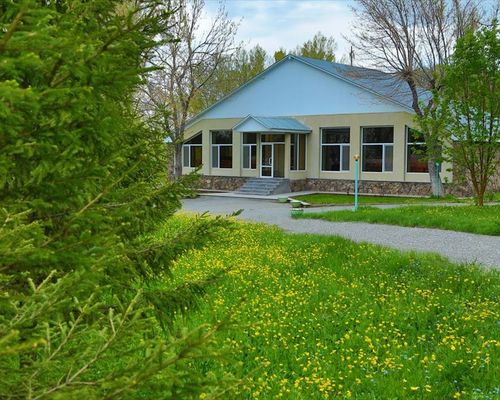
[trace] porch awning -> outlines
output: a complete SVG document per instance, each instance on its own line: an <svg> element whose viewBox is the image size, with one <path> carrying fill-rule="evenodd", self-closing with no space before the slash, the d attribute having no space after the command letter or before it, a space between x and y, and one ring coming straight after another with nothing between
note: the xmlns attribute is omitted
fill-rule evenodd
<svg viewBox="0 0 500 400"><path fill-rule="evenodd" d="M233 127L233 131L247 133L251 133L255 132L260 133L310 133L312 129L292 117L260 117L249 115Z"/></svg>

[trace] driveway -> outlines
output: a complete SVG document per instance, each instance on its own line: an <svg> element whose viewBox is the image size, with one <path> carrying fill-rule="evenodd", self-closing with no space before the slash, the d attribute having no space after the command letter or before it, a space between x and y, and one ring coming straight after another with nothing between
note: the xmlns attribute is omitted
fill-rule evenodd
<svg viewBox="0 0 500 400"><path fill-rule="evenodd" d="M415 228L355 222L331 222L319 220L295 219L290 218L290 205L271 201L250 199L206 196L201 196L195 199L189 199L183 200L183 209L190 212L201 213L207 211L212 214L229 214L237 210L244 209L238 218L249 221L276 225L289 232L328 235L339 235L357 242L365 242L377 244L402 250L411 250L423 252L434 252L442 255L456 262L475 262L489 267L500 268L500 237L424 228ZM322 211L334 209L345 209L351 207L322 207ZM304 212L318 211L318 209L306 210Z"/></svg>

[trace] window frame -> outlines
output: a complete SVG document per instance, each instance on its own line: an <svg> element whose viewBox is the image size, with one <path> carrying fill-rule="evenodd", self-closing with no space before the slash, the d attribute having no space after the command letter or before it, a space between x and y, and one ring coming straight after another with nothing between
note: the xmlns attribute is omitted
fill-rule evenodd
<svg viewBox="0 0 500 400"><path fill-rule="evenodd" d="M185 168L198 168L202 166L203 164L203 141L202 132L200 131L184 143L182 145L183 150L182 151L182 167ZM195 147L200 147L202 152L201 157L202 155L202 161L200 165L198 166L193 166L192 163L192 148ZM196 144L186 143L191 141L199 135L202 139L202 143L198 144ZM188 152L188 165L184 165L186 164L185 153L185 148L189 149Z"/></svg>
<svg viewBox="0 0 500 400"><path fill-rule="evenodd" d="M349 172L351 169L350 157L351 151L350 153L351 145L351 126L334 126L332 127L321 127L320 130L320 172L337 173L342 173ZM339 146L339 170L323 170L323 146L328 147ZM323 135L324 131L330 129L349 129L349 143L323 143ZM349 163L349 169L343 169L343 148L346 147L349 149L349 155L348 159Z"/></svg>
<svg viewBox="0 0 500 400"><path fill-rule="evenodd" d="M257 168L257 144L243 144L242 147L242 153L241 157L242 165L242 169L249 170L256 170ZM245 148L249 148L249 156L248 160L249 162L249 166L245 168L244 162L244 158L243 153L245 152ZM252 168L252 153L253 155L254 153L256 162L255 163L255 168Z"/></svg>
<svg viewBox="0 0 500 400"><path fill-rule="evenodd" d="M292 133L290 139L290 166L289 164L290 171L299 172L305 172L307 169L307 134L297 133ZM304 168L300 170L300 162L299 158L300 152L300 135L303 135L304 139ZM292 146L295 147L294 151L296 159L296 169L292 168ZM292 136L295 136L297 139L297 146L293 145L292 144Z"/></svg>
<svg viewBox="0 0 500 400"><path fill-rule="evenodd" d="M394 125L373 125L361 127L361 172L366 173L394 173L394 136L395 132ZM382 171L368 171L364 169L365 146L382 146ZM365 143L364 140L364 130L369 128L392 128L393 132L393 142L385 142L375 143L371 142ZM386 162L385 158L386 152L386 147L392 146L392 170L386 170L385 167Z"/></svg>
<svg viewBox="0 0 500 400"><path fill-rule="evenodd" d="M428 165L427 167L427 171L409 171L410 164L409 161L409 154L410 156L409 149L410 145L425 146L427 146L425 141L425 137L423 142L409 142L410 130L416 130L408 126L405 126L405 162L406 164L405 173L412 174L428 174Z"/></svg>
<svg viewBox="0 0 500 400"><path fill-rule="evenodd" d="M233 154L232 150L233 146L233 131L230 129L215 129L210 131L210 141L211 143L210 148L211 168L224 169L233 169ZM213 143L213 134L217 132L221 132L222 131L231 132L231 144L217 144ZM220 164L221 147L227 147L231 148L231 167L221 167ZM214 148L217 148L217 157L215 160L213 156L214 152ZM216 166L214 166L214 161L217 161Z"/></svg>
<svg viewBox="0 0 500 400"><path fill-rule="evenodd" d="M257 144L258 140L257 137L257 133L251 132L241 132L242 137L241 144L242 142L241 161L241 168L245 170L257 170ZM249 159L248 157L249 164L248 168L245 166L244 159L244 154L247 147L249 152ZM255 143L251 142L245 143L245 139L251 134L255 135ZM255 168L252 168L252 155L255 155Z"/></svg>

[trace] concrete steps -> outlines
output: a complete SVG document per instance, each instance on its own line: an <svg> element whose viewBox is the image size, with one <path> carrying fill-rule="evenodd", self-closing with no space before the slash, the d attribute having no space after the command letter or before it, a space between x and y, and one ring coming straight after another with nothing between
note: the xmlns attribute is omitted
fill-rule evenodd
<svg viewBox="0 0 500 400"><path fill-rule="evenodd" d="M236 193L243 194L265 196L273 195L282 193L286 193L290 192L289 180L281 178L249 178L244 185L237 190Z"/></svg>

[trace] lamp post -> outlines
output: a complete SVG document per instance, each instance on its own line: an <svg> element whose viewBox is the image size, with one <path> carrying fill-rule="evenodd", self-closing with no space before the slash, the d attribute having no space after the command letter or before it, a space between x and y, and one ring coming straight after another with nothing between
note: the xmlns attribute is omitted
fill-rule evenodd
<svg viewBox="0 0 500 400"><path fill-rule="evenodd" d="M354 155L355 165L355 202L354 206L353 211L357 211L358 210L359 202L358 195L359 175L359 161L360 157L358 153Z"/></svg>
<svg viewBox="0 0 500 400"><path fill-rule="evenodd" d="M435 163L435 179L437 183L437 197L441 197L440 188L440 183L439 185L440 179L440 173L441 165L439 161L438 161L436 162Z"/></svg>

